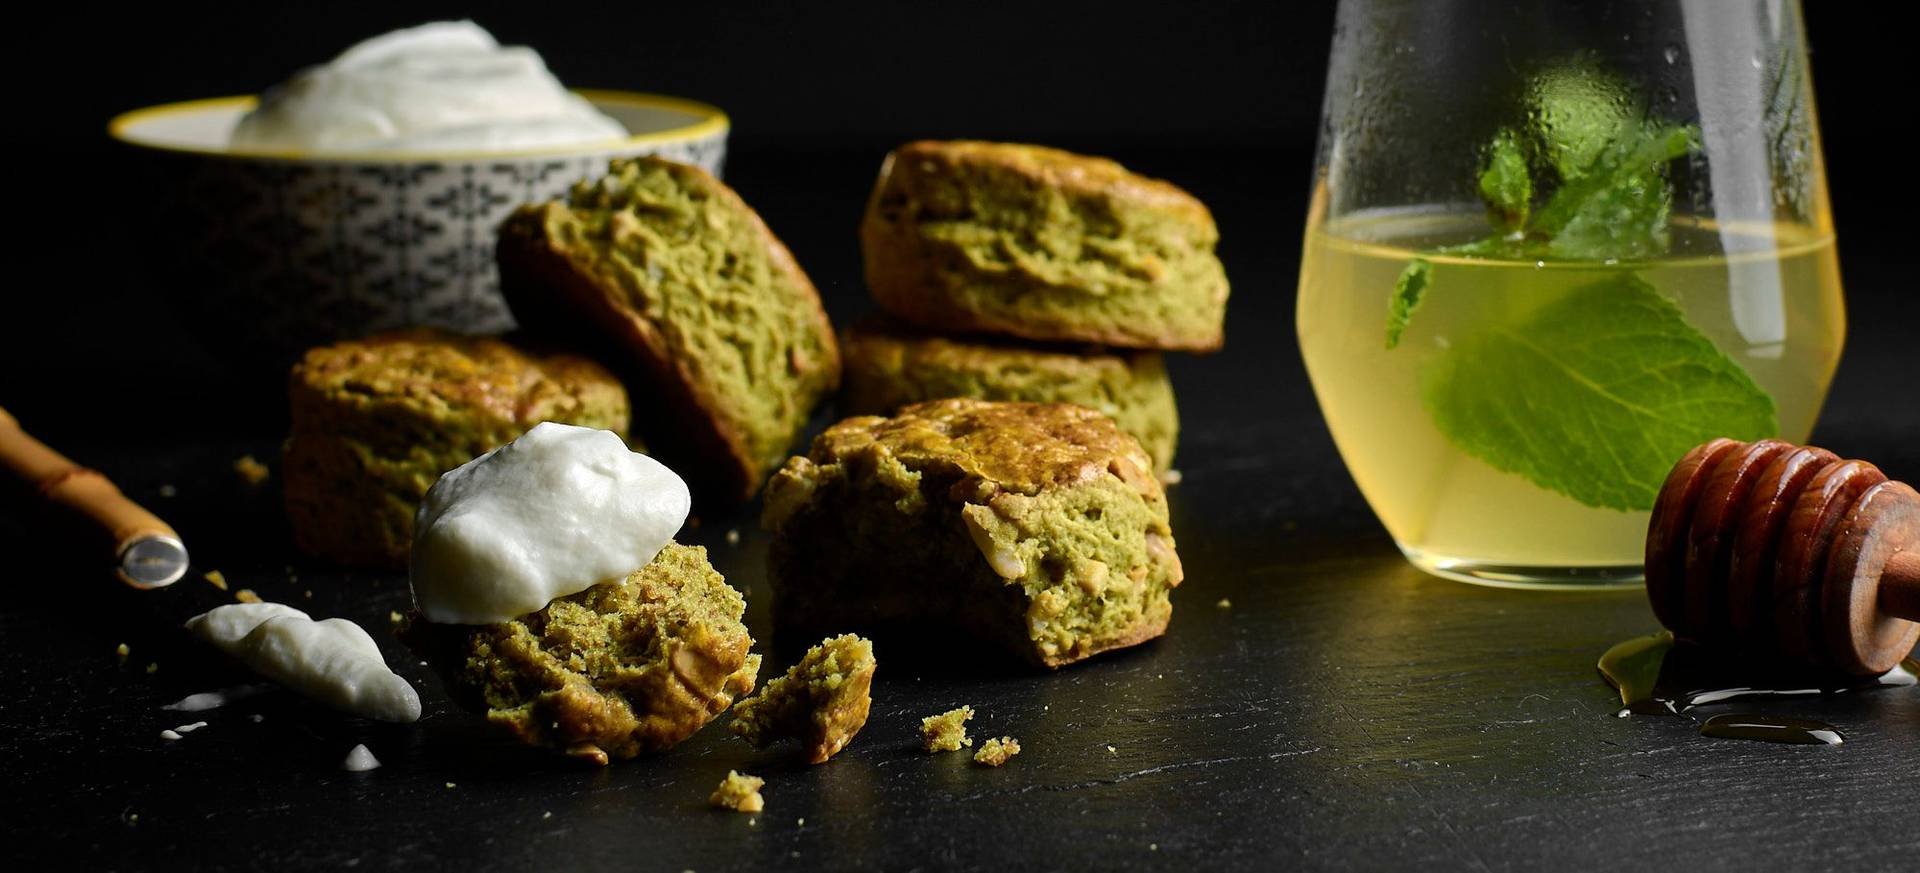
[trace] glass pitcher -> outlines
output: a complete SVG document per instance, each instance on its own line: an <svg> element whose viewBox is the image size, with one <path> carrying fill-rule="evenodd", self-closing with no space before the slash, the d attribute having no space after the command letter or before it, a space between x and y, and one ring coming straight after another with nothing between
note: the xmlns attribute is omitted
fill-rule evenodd
<svg viewBox="0 0 1920 873"><path fill-rule="evenodd" d="M1437 575L1490 585L1551 588L1638 584L1649 509L1670 466L1694 445L1715 437L1805 439L1813 427L1840 353L1846 325L1798 0L1681 0L1673 3L1481 2L1474 0L1342 0L1336 24L1296 309L1300 347L1328 427L1360 489L1410 562Z"/></svg>

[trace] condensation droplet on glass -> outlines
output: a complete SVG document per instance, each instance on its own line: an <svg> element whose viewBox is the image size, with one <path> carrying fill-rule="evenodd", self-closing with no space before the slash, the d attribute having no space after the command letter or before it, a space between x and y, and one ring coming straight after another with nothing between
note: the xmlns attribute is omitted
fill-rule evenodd
<svg viewBox="0 0 1920 873"><path fill-rule="evenodd" d="M1663 56L1667 64L1671 65L1676 63L1680 55L1680 51L1678 47L1674 45L1667 45L1663 51Z"/></svg>

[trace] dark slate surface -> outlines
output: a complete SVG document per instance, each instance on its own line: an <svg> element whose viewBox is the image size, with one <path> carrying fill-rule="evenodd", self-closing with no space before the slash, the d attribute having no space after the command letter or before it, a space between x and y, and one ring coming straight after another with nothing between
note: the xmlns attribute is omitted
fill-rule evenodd
<svg viewBox="0 0 1920 873"><path fill-rule="evenodd" d="M198 561L194 576L170 590L140 595L101 580L14 501L0 515L0 549L13 560L0 613L0 818L7 826L0 867L271 869L1108 869L1753 867L1912 869L1920 775L1920 693L1906 691L1751 708L1828 719L1850 738L1832 749L1707 740L1678 720L1614 719L1617 700L1592 669L1608 644L1655 627L1639 593L1536 594L1486 590L1425 577L1401 562L1348 479L1319 419L1292 341L1291 312L1307 159L1220 153L1120 155L1141 169L1183 182L1216 207L1235 293L1227 352L1173 363L1186 425L1171 503L1187 575L1169 637L1139 649L1052 674L970 668L965 655L882 638L873 717L852 747L827 765L808 768L784 751L758 753L715 726L668 755L594 770L513 746L443 700L436 681L385 634L389 614L409 601L403 577L333 571L291 554L274 487L246 489L228 467L243 451L274 459L282 398L242 387L266 380L181 340L142 362L159 386L153 394L60 407L28 391L27 423L176 522ZM422 722L400 728L338 716L280 692L200 716L159 710L181 696L246 680L176 631L180 619L226 600L197 574L211 568L267 597L364 623L427 701ZM1874 459L1895 476L1920 480L1920 407L1882 396L1917 368L1906 334L1920 309L1896 282L1895 247L1867 240L1844 245L1855 329L1819 439L1841 453ZM852 229L879 153L753 153L735 159L732 178L810 267L840 319L862 311ZM999 771L915 750L918 718L963 702L976 707L975 736L1014 734L1026 751ZM751 629L766 638L763 539L746 511L688 533L749 596ZM705 796L730 767L767 776L767 812L751 817L706 809ZM152 300L93 329L173 331L180 319ZM340 758L364 741L386 765L368 774L343 773ZM203 717L210 726L169 745L158 732Z"/></svg>

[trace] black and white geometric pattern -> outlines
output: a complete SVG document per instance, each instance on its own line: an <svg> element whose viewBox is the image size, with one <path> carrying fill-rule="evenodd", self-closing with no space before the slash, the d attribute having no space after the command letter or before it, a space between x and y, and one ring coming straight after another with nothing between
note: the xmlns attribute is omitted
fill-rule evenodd
<svg viewBox="0 0 1920 873"><path fill-rule="evenodd" d="M169 155L160 171L169 183L157 235L182 269L174 284L186 292L200 322L219 331L224 343L286 359L313 345L400 326L431 325L466 333L497 333L515 326L498 289L494 252L496 226L518 205L561 197L575 181L600 175L612 158L652 154L700 166L718 175L725 155L725 131L705 138L562 158L484 159L416 163L208 159L189 155Z"/></svg>

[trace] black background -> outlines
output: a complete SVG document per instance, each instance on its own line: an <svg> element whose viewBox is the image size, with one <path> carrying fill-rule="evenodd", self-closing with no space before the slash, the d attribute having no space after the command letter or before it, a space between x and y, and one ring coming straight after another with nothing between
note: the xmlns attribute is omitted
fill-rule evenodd
<svg viewBox="0 0 1920 873"><path fill-rule="evenodd" d="M1114 156L1142 170L1188 184L1193 164L1232 162L1239 192L1261 195L1282 229L1256 238L1225 227L1225 249L1297 249L1333 16L1331 2L1099 2L1092 0L758 3L720 1L683 3L428 3L144 4L34 4L8 24L6 60L18 110L9 124L12 277L0 319L0 400L54 432L106 426L117 417L190 428L222 391L180 388L225 379L224 363L179 323L168 297L143 279L138 178L114 172L123 157L102 131L117 112L163 102L259 90L369 34L438 18L471 16L506 42L533 45L568 84L678 94L716 103L733 117L731 177L812 270L837 281L839 265L857 263L853 230L871 171L888 146L916 137L968 137L1032 141ZM1833 198L1843 248L1898 246L1907 225L1900 210L1914 192L1905 57L1912 49L1878 6L1816 2L1806 11ZM802 204L778 200L793 174L846 172L840 199ZM91 395L102 382L123 382L129 365L150 376L146 386L101 405ZM1236 307L1263 298L1290 304L1291 285L1237 290ZM1848 284L1849 296L1907 293L1903 285Z"/></svg>
<svg viewBox="0 0 1920 873"><path fill-rule="evenodd" d="M477 869L1093 869L1811 867L1912 869L1920 794L1920 695L1899 692L1785 706L1838 724L1851 741L1830 750L1702 740L1678 720L1611 718L1618 699L1591 672L1606 645L1655 626L1639 593L1515 594L1432 580L1402 562L1346 475L1321 422L1292 341L1294 282L1332 13L1331 3L857 3L274 5L37 8L8 23L6 57L20 110L8 127L11 274L0 286L0 405L179 526L201 569L372 630L427 704L421 724L397 728L337 717L281 693L209 714L212 727L170 746L154 735L183 719L157 705L244 678L176 631L179 620L227 598L196 580L141 595L90 578L10 501L0 501L0 580L11 594L0 608L0 868ZM1167 638L1055 674L979 674L882 639L874 718L849 750L822 768L751 750L714 727L663 757L590 771L506 743L446 703L435 682L383 634L388 611L407 607L405 578L292 563L275 490L242 488L226 465L243 451L274 461L285 400L196 334L144 265L140 183L103 134L111 114L155 103L256 90L371 33L460 14L541 51L567 83L682 94L722 105L735 122L726 177L791 246L840 322L867 308L853 229L886 148L913 137L962 136L1037 141L1105 155L1186 186L1213 207L1234 292L1224 353L1170 360L1184 422L1173 522L1188 573ZM1912 255L1905 34L1865 4L1814 3L1808 24L1852 329L1817 441L1920 480ZM1015 733L1029 749L999 772L914 751L916 718L965 701L981 711L976 733ZM765 641L764 541L748 511L685 531L749 597L748 626ZM769 811L754 822L702 808L705 792L733 767L767 775ZM341 774L338 759L356 741L371 745L387 766L370 774ZM120 641L137 653L124 667L110 655Z"/></svg>

